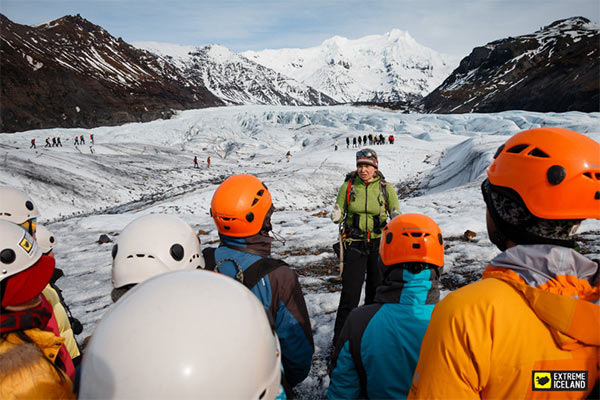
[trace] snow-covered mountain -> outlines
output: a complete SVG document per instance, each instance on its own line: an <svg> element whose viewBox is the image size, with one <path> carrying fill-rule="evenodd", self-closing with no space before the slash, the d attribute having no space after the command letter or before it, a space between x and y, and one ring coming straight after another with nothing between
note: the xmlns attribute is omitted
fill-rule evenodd
<svg viewBox="0 0 600 400"><path fill-rule="evenodd" d="M184 46L152 42L135 42L134 45L149 51L176 65L188 78L206 87L215 95L227 103L232 104L310 105L328 105L337 103L334 99L304 84L271 69L249 60L245 57L234 53L222 46L212 45L202 47Z"/></svg>
<svg viewBox="0 0 600 400"><path fill-rule="evenodd" d="M449 113L484 112L496 112L514 109L545 112L561 112L574 110L588 112L600 110L600 25L581 16L557 21L531 34L498 40L476 48L460 62L460 66L434 91L424 99L425 110L430 112Z"/></svg>
<svg viewBox="0 0 600 400"><path fill-rule="evenodd" d="M79 16L66 16L45 24L33 27L14 23L0 13L0 86L2 102L0 109L0 132L11 132L37 128L112 125L156 119L170 116L176 110L219 105L224 103L203 87L186 78L177 68L148 52L138 49L111 35L107 31Z"/></svg>
<svg viewBox="0 0 600 400"><path fill-rule="evenodd" d="M343 103L356 102L382 102L386 103L420 99L438 86L458 64L459 58L438 53L421 45L412 38L408 32L395 29L383 35L373 35L354 40L336 36L324 41L320 46L304 49L288 49L253 51L240 53L250 59L306 84Z"/></svg>

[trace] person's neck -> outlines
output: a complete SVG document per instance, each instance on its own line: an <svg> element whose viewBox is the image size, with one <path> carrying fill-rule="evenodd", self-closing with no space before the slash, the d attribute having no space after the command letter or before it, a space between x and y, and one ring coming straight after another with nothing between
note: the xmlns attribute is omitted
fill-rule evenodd
<svg viewBox="0 0 600 400"><path fill-rule="evenodd" d="M28 302L17 305L8 305L4 307L7 311L15 312L24 311L38 306L41 302L41 295L39 295L34 298Z"/></svg>

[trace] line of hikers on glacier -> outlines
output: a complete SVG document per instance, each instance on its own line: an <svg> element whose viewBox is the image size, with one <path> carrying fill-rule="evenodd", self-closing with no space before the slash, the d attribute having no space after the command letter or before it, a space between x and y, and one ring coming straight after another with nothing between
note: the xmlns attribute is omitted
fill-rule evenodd
<svg viewBox="0 0 600 400"><path fill-rule="evenodd" d="M545 127L519 132L498 149L481 188L487 211L486 220L490 239L502 252L486 266L481 280L456 290L440 301L439 279L444 267L444 240L440 228L430 217L419 214L400 214L396 192L379 171L377 152L366 148L356 153L357 170L348 175L339 191L332 214L333 221L341 225L338 253L343 260L342 289L331 348L329 398L528 398L536 395L564 398L597 398L600 333L600 265L576 251L575 231L583 219L600 219L600 144L582 134L564 129ZM301 287L295 271L283 261L271 257L271 218L274 208L269 190L257 177L242 174L229 177L216 189L209 209L221 238L218 248L202 248L192 227L176 216L151 214L136 219L124 228L112 250L112 298L115 304L102 318L83 352L73 336L81 332L81 323L72 316L55 282L63 272L56 268L52 252L57 239L37 221L40 211L28 194L10 187L0 187L0 347L0 398L238 398L277 399L293 397L292 388L309 376L314 350L312 328ZM585 372L586 386L578 390L560 390L533 376L536 371ZM357 308L366 277L365 305Z"/></svg>

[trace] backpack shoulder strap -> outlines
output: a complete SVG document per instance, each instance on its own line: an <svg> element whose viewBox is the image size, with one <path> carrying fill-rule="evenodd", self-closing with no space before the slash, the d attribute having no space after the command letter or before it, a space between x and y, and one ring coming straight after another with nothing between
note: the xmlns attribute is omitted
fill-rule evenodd
<svg viewBox="0 0 600 400"><path fill-rule="evenodd" d="M204 269L212 271L214 271L216 265L215 254L216 248L205 248L201 250L205 261L205 267Z"/></svg>
<svg viewBox="0 0 600 400"><path fill-rule="evenodd" d="M245 270L243 272L243 283L246 287L250 289L256 285L262 278L278 268L287 265L284 261L276 259L268 258L263 258L258 260L251 265Z"/></svg>
<svg viewBox="0 0 600 400"><path fill-rule="evenodd" d="M356 171L352 171L352 172L347 173L345 178L345 182L348 182L346 193L346 207L348 207L350 203L350 199L353 181L356 176Z"/></svg>

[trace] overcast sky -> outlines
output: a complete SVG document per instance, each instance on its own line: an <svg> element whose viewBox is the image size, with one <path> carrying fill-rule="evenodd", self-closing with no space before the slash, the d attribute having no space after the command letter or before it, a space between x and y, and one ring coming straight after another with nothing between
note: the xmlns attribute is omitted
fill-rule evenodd
<svg viewBox="0 0 600 400"><path fill-rule="evenodd" d="M353 0L0 0L0 12L16 23L31 25L44 23L68 14L79 14L91 22L101 26L115 37L122 37L126 42L143 41L154 41L188 45L220 44L235 52L273 48L303 48L315 46L335 35L355 39L368 35L385 33L395 28L407 31L421 44L440 52L461 56L469 54L473 47L483 45L493 40L530 33L556 20L576 16L583 16L595 22L600 21L600 0Z"/></svg>

